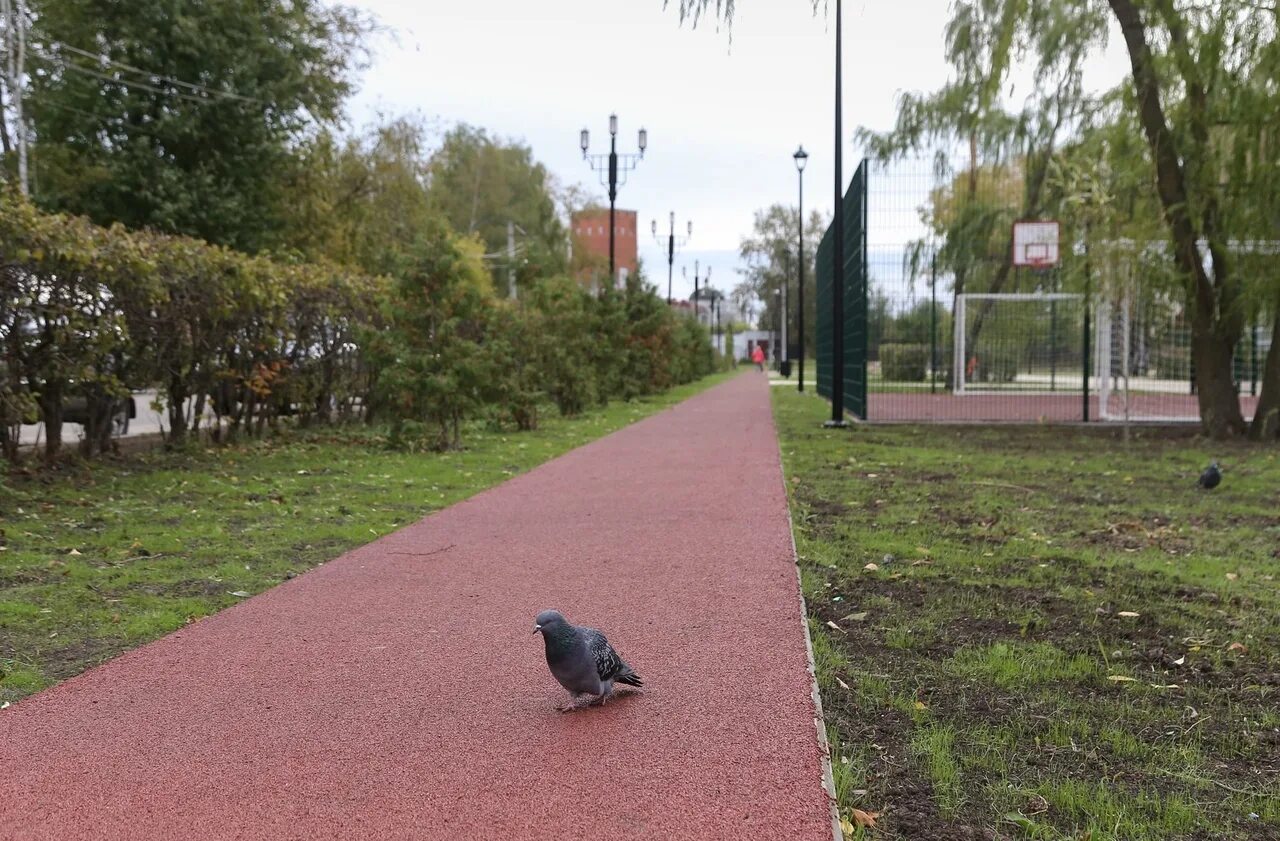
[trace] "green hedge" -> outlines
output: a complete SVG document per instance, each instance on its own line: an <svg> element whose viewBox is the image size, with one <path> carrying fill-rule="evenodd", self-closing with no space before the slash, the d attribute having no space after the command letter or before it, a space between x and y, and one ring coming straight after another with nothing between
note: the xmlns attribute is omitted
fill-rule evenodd
<svg viewBox="0 0 1280 841"><path fill-rule="evenodd" d="M920 382L926 378L929 358L929 346L924 344L880 344L879 351L882 379L886 381L901 382Z"/></svg>
<svg viewBox="0 0 1280 841"><path fill-rule="evenodd" d="M656 392L711 372L712 351L706 329L672 312L652 290L634 279L626 290L594 296L563 277L537 281L518 304L495 297L479 241L455 235L443 222L422 232L395 260L389 277L371 277L337 265L298 262L285 256L251 256L189 238L97 226L82 218L43 213L13 193L0 195L0 441L6 458L18 460L17 426L37 413L46 424L46 456L55 457L61 447L63 407L70 401L86 406L86 455L108 444L113 410L130 391L156 387L166 408L171 441L189 434L186 406L192 404L198 418L208 409L218 417L214 435L258 434L286 415L308 422L381 417L394 423L399 440L420 439L435 447L458 446L462 421L487 416L523 429L537 425L538 404L548 399L567 415L608 400Z"/></svg>

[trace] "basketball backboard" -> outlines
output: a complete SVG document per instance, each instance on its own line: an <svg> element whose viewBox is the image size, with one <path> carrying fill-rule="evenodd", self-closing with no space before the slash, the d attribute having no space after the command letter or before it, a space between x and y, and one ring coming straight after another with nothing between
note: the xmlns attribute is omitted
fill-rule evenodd
<svg viewBox="0 0 1280 841"><path fill-rule="evenodd" d="M1055 221L1018 221L1013 224L1013 266L1018 267L1046 268L1056 266L1059 261L1059 223Z"/></svg>

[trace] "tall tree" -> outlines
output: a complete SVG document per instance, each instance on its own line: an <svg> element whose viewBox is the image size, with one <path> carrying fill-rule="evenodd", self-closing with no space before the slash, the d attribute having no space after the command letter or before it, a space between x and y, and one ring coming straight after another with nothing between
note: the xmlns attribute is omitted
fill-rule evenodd
<svg viewBox="0 0 1280 841"><path fill-rule="evenodd" d="M534 160L532 150L525 144L493 138L484 130L461 124L449 131L431 161L429 172L429 192L432 203L459 233L479 237L497 267L508 250L508 223L515 225L522 266L536 274L560 273L565 270L567 234L557 212L552 183L545 167Z"/></svg>
<svg viewBox="0 0 1280 841"><path fill-rule="evenodd" d="M342 139L326 129L314 135L299 152L299 165L293 168L288 183L289 210L282 236L283 242L312 259L325 258L376 274L387 273L400 265L404 253L414 247L421 231L433 224L440 214L431 205L427 190L429 162L429 129L425 122L413 117L399 117L371 127L362 134Z"/></svg>
<svg viewBox="0 0 1280 841"><path fill-rule="evenodd" d="M292 149L307 129L336 121L351 87L349 72L362 56L361 42L369 24L350 7L303 0L30 0L35 25L29 36L29 62L32 66L30 108L39 150L33 179L37 201L47 207L86 215L97 221L188 234L251 251L274 244L283 218L281 179L293 165Z"/></svg>
<svg viewBox="0 0 1280 841"><path fill-rule="evenodd" d="M746 293L764 303L758 324L770 329L777 324L777 307L779 299L775 292L785 284L787 288L789 317L794 324L798 273L797 253L799 226L799 210L794 206L776 204L755 213L752 234L741 241L738 253L747 266L740 271L743 279L741 287L731 294L737 303ZM813 350L816 339L816 283L815 258L828 221L819 211L811 210L805 222L805 320L810 329L806 331L806 344Z"/></svg>
<svg viewBox="0 0 1280 841"><path fill-rule="evenodd" d="M1232 359L1245 323L1245 287L1232 246L1255 227L1234 199L1228 161L1232 147L1251 146L1250 127L1272 134L1280 127L1280 95L1273 84L1263 86L1255 76L1258 60L1274 49L1277 25L1275 8L1238 0L1208 7L1176 6L1172 0L1153 0L1140 5L1130 0L1107 0L1124 38L1131 65L1132 104L1149 148L1149 158L1176 265L1183 278L1192 318L1192 348L1202 421L1210 434L1219 437L1243 433L1245 426L1234 385ZM1263 411L1258 412L1256 434L1274 437L1279 424L1271 414L1278 398L1264 382ZM1280 365L1280 355L1268 361Z"/></svg>

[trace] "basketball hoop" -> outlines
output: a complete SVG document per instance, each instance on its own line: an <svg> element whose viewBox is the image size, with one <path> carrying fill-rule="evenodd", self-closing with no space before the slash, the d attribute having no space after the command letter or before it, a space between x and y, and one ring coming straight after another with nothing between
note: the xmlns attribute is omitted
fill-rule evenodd
<svg viewBox="0 0 1280 841"><path fill-rule="evenodd" d="M1055 221L1020 221L1013 224L1013 266L1018 267L1026 267L1039 270L1044 270L1056 266L1059 261L1059 223Z"/></svg>

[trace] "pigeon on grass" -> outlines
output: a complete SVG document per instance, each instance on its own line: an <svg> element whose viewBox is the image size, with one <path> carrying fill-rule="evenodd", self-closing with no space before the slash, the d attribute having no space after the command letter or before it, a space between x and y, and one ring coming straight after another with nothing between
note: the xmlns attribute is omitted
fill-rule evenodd
<svg viewBox="0 0 1280 841"><path fill-rule="evenodd" d="M556 610L547 610L537 615L533 632L543 634L547 664L553 676L575 699L557 709L566 712L577 708L576 698L585 695L595 696L588 705L604 704L612 692L614 682L636 687L643 687L643 680L621 658L610 644L603 633L593 628L573 626Z"/></svg>
<svg viewBox="0 0 1280 841"><path fill-rule="evenodd" d="M1204 490L1211 490L1220 484L1222 476L1218 463L1214 460L1202 473L1197 481L1197 485Z"/></svg>

